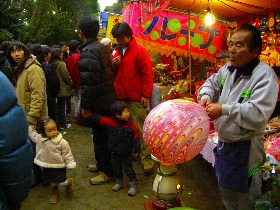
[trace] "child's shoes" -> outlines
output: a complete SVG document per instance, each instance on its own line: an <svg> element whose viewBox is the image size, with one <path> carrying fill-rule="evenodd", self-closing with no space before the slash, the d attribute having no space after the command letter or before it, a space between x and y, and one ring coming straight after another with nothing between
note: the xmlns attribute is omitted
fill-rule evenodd
<svg viewBox="0 0 280 210"><path fill-rule="evenodd" d="M137 193L137 188L131 187L128 192L128 195L131 196L135 196Z"/></svg>
<svg viewBox="0 0 280 210"><path fill-rule="evenodd" d="M57 185L53 187L52 188L52 195L50 199L50 203L52 204L56 204L58 201L60 197L58 186Z"/></svg>
<svg viewBox="0 0 280 210"><path fill-rule="evenodd" d="M123 186L117 183L113 186L112 191L116 192L123 188Z"/></svg>
<svg viewBox="0 0 280 210"><path fill-rule="evenodd" d="M72 193L73 191L73 179L71 178L69 178L67 179L68 183L66 187L66 192L68 193Z"/></svg>

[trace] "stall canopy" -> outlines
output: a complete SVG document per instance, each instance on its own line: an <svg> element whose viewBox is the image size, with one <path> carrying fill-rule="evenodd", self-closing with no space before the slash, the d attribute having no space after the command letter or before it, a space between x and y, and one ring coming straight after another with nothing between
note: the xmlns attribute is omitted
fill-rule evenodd
<svg viewBox="0 0 280 210"><path fill-rule="evenodd" d="M190 11L197 14L202 14L207 7L210 7L212 11L216 18L228 21L237 20L241 20L247 18L254 18L254 16L267 15L273 12L274 13L280 11L280 0L164 0L166 1L158 0L151 0L149 1L138 1L141 2L155 2L155 4L146 3L147 10L151 13L158 11L161 9L168 8L177 10L181 10Z"/></svg>

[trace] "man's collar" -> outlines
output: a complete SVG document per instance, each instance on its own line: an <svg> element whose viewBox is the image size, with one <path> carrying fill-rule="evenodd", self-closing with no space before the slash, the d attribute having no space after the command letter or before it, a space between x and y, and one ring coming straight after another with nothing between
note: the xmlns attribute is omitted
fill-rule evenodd
<svg viewBox="0 0 280 210"><path fill-rule="evenodd" d="M235 70L236 69L241 72L242 72L243 76L251 76L254 69L259 63L260 62L258 58L253 59L251 62L250 62L246 64L242 67L238 68L232 67L234 66L229 66L227 67L230 72L233 73Z"/></svg>

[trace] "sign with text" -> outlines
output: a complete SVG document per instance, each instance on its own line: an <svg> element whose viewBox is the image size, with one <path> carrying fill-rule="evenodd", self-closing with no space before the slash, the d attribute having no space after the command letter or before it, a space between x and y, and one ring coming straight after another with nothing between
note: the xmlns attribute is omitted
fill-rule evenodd
<svg viewBox="0 0 280 210"><path fill-rule="evenodd" d="M141 10L138 5L134 5L132 4L124 9L123 14L123 21L127 22L132 27L134 36L139 40L143 40L143 42L148 43L152 42L153 48L158 44L168 50L170 53L174 51L181 51L178 53L181 53L188 50L189 33L190 35L191 52L202 54L208 56L215 57L220 51L226 30L226 25L221 23L216 22L213 26L207 28L204 24L204 19L194 16L190 16L190 24L188 27L188 16L189 15L165 10L162 11L151 19L143 23L141 21Z"/></svg>

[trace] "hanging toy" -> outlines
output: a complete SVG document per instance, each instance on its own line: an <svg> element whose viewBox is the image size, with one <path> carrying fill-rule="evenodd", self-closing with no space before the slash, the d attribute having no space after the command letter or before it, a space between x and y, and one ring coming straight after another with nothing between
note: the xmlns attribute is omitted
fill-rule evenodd
<svg viewBox="0 0 280 210"><path fill-rule="evenodd" d="M267 30L267 25L268 19L266 16L261 18L260 29L263 33L264 32Z"/></svg>
<svg viewBox="0 0 280 210"><path fill-rule="evenodd" d="M272 14L270 14L268 20L268 27L270 31L273 31L275 28L275 21L276 23L275 18Z"/></svg>

